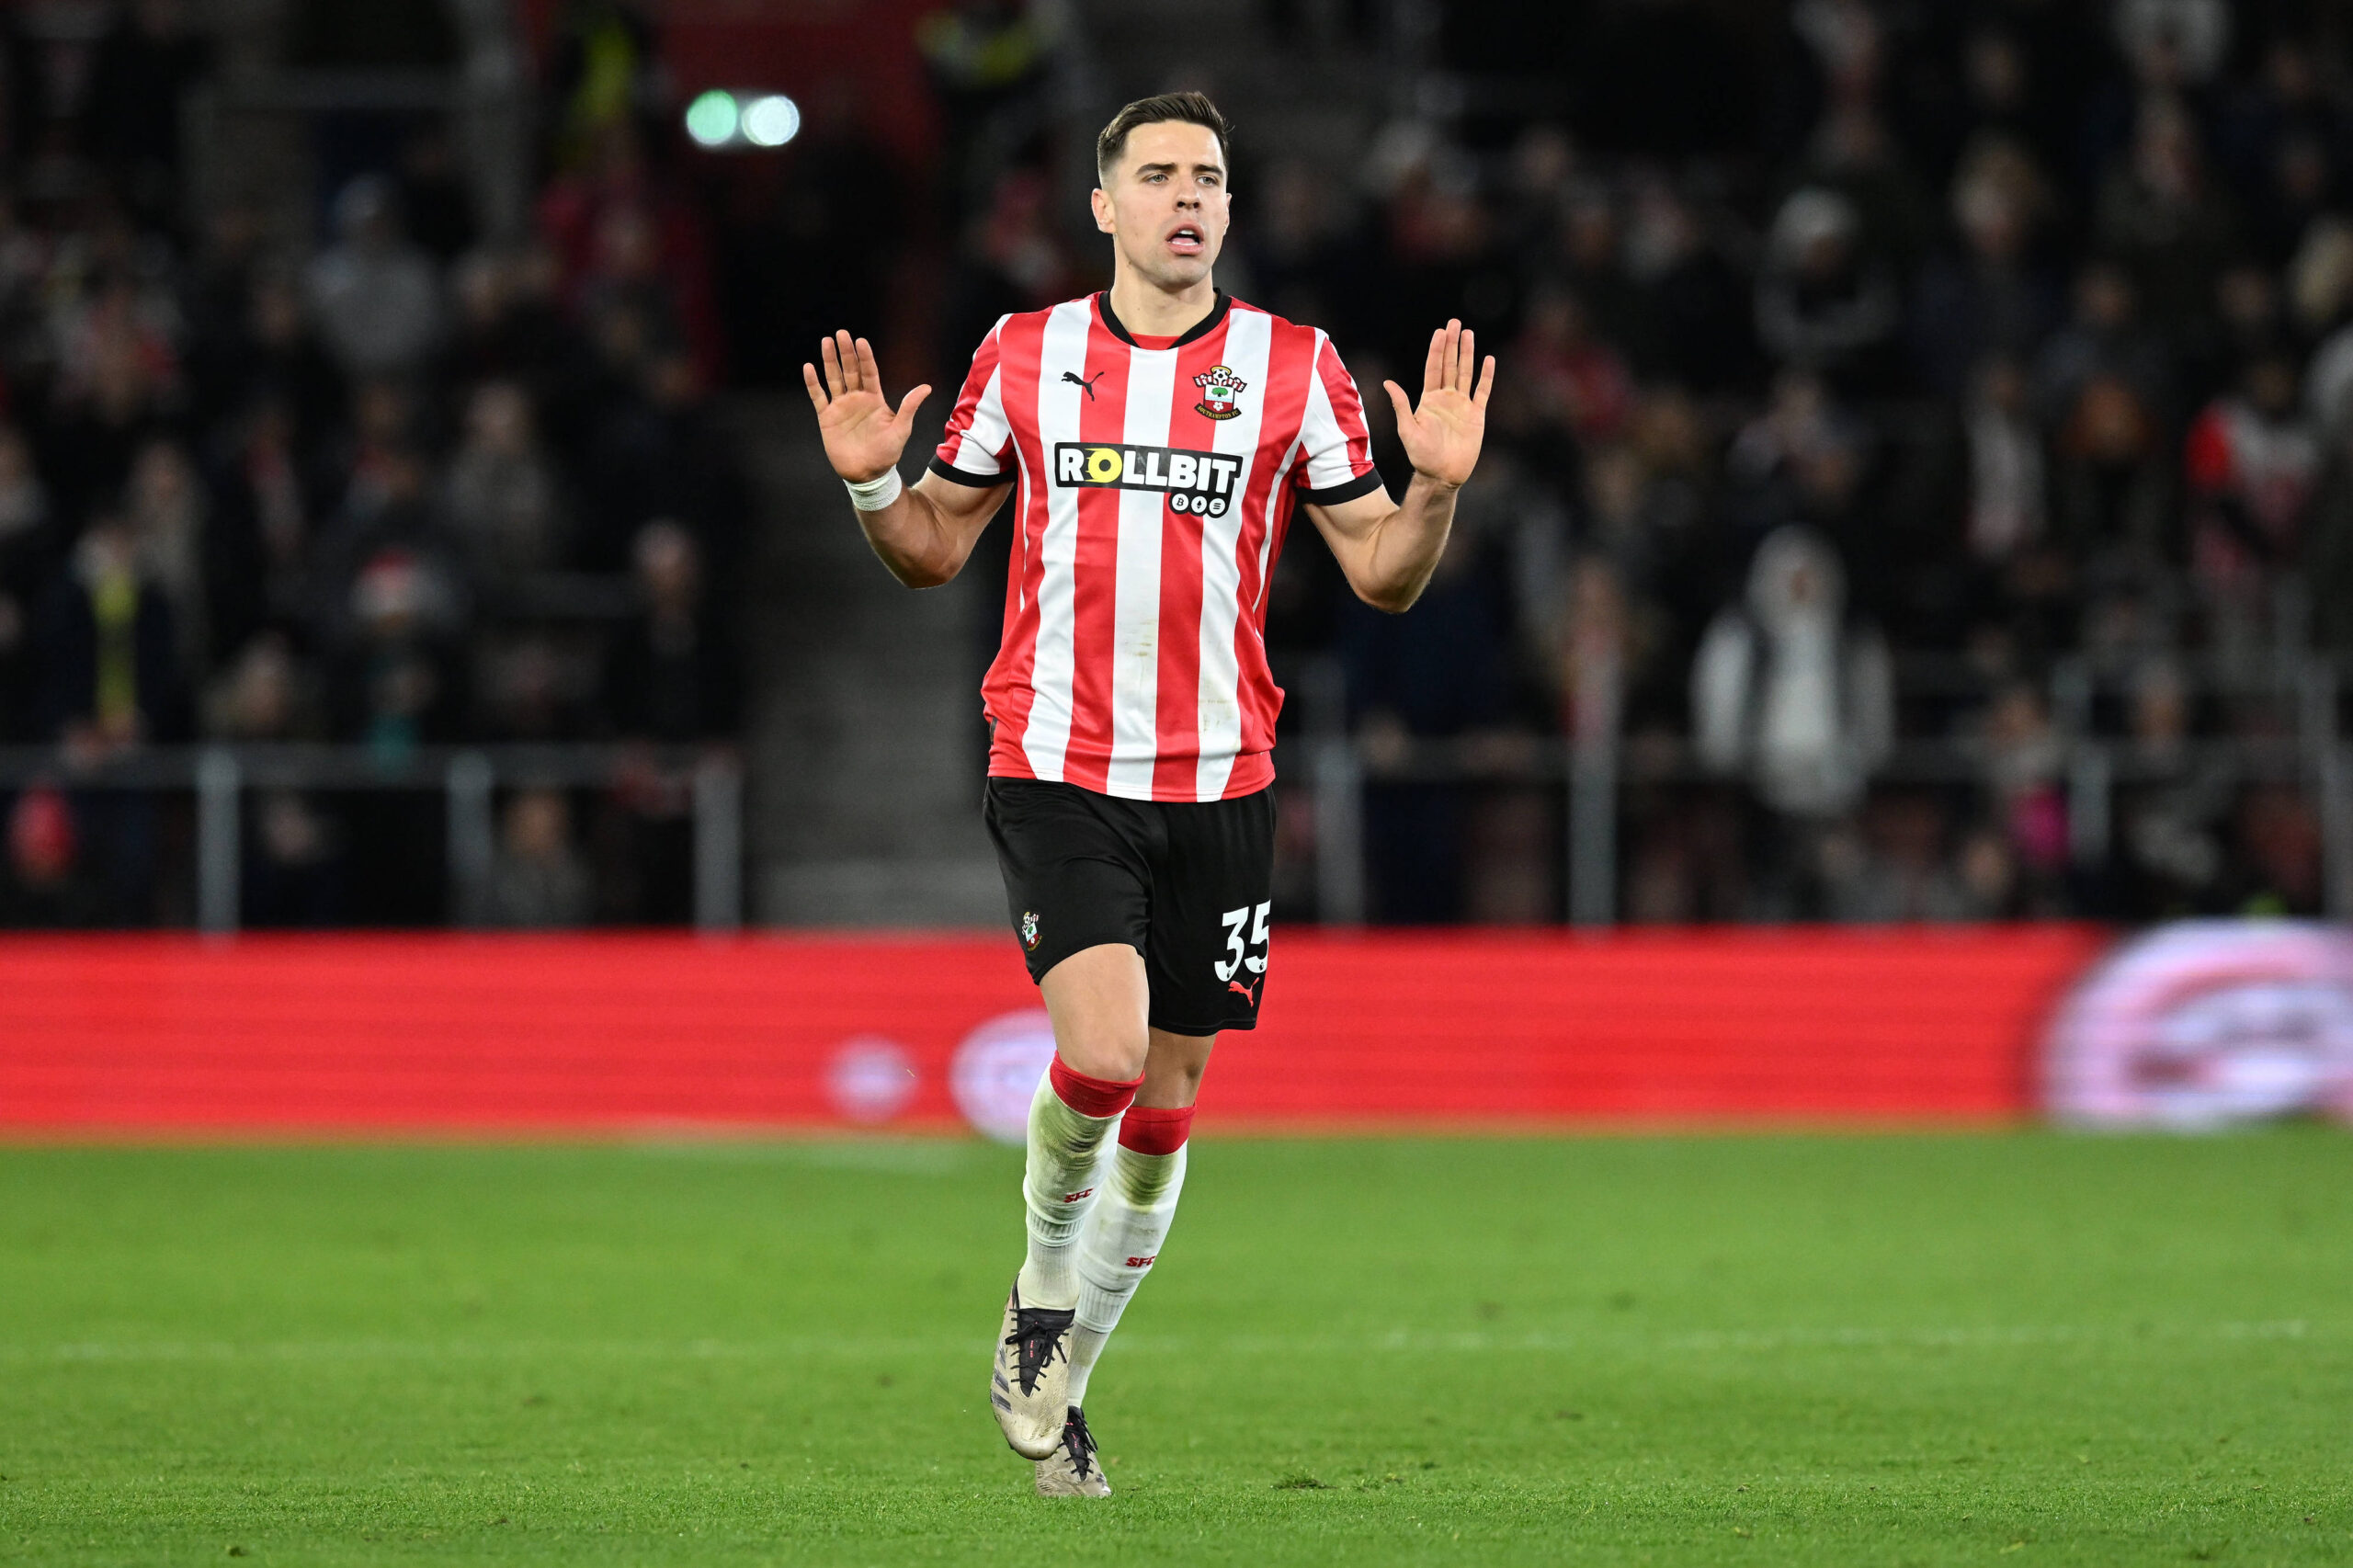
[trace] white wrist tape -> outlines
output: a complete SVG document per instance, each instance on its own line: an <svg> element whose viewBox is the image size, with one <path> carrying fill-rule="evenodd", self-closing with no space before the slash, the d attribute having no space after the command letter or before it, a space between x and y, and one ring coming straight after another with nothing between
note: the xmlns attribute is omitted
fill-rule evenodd
<svg viewBox="0 0 2353 1568"><path fill-rule="evenodd" d="M887 509L901 496L904 487L900 474L894 467L876 478L861 482L845 481L854 507L862 511L874 512Z"/></svg>

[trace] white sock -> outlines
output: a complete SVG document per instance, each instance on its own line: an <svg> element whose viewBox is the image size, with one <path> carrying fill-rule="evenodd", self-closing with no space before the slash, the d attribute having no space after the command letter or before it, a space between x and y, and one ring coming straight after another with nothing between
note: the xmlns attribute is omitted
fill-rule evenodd
<svg viewBox="0 0 2353 1568"><path fill-rule="evenodd" d="M1023 1305L1057 1310L1071 1310L1079 1298L1079 1282L1074 1265L1081 1224L1095 1204L1098 1164L1104 1143L1119 1124L1120 1116L1088 1117L1074 1109L1055 1092L1051 1074L1041 1079L1033 1098L1029 1120L1024 1189L1028 1239L1027 1256L1017 1284Z"/></svg>
<svg viewBox="0 0 2353 1568"><path fill-rule="evenodd" d="M1144 1154L1121 1145L1114 1148L1106 1178L1080 1237L1077 1251L1078 1296L1070 1351L1070 1403L1081 1405L1091 1371L1127 1304L1159 1254L1176 1212L1187 1165L1187 1147L1165 1155Z"/></svg>

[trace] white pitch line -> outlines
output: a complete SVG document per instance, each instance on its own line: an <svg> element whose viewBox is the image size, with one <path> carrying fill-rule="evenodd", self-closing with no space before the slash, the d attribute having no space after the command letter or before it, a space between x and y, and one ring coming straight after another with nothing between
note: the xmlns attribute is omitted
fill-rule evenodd
<svg viewBox="0 0 2353 1568"><path fill-rule="evenodd" d="M1130 1352L1262 1355L1664 1353L1729 1354L1781 1350L2001 1348L2127 1342L2146 1339L2234 1342L2320 1339L2342 1336L2343 1325L2283 1320L2202 1324L2022 1325L1913 1329L1842 1327L1593 1334L1394 1331L1359 1335L1244 1336L1229 1339L1143 1334L1122 1339ZM926 1336L897 1338L795 1337L753 1341L392 1340L222 1342L115 1341L0 1345L0 1363L37 1364L275 1361L283 1362L568 1358L627 1359L796 1359L817 1356L868 1358L981 1355L990 1343L979 1337Z"/></svg>

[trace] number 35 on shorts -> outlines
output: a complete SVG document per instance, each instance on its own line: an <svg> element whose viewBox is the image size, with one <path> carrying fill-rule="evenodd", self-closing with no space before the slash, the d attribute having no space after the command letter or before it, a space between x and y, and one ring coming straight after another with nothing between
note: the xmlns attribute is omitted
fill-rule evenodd
<svg viewBox="0 0 2353 1568"><path fill-rule="evenodd" d="M1263 975L1267 969L1271 901L1226 912L1220 917L1225 928L1227 958L1212 964L1219 982L1230 983L1245 969L1254 975Z"/></svg>

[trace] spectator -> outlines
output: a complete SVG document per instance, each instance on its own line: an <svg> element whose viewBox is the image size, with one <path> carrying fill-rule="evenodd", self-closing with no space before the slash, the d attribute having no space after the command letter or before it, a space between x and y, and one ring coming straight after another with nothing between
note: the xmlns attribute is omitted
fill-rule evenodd
<svg viewBox="0 0 2353 1568"><path fill-rule="evenodd" d="M2067 645L2076 636L2075 601L2082 589L2082 562L2050 526L2048 472L2041 434L2032 420L2027 380L2021 366L2009 358L1990 358L1978 368L1961 426L1966 455L1964 539L1973 566L1971 618L1977 625L2006 625L2016 644L2042 658Z"/></svg>
<svg viewBox="0 0 2353 1568"><path fill-rule="evenodd" d="M1459 517L1455 537L1412 616L1392 618L1353 603L1344 610L1340 637L1351 711L1376 771L1406 759L1416 738L1468 736L1483 743L1506 729L1513 715L1516 631L1505 555L1474 534ZM1366 829L1372 901L1378 919L1421 925L1460 919L1464 908L1462 802L1448 791L1424 784L1398 783L1374 789L1366 804Z"/></svg>
<svg viewBox="0 0 2353 1568"><path fill-rule="evenodd" d="M148 442L134 458L121 506L135 545L142 575L157 588L171 608L180 668L192 684L200 684L210 671L214 650L212 600L223 590L227 563L217 560L207 521L208 501L199 478L185 449L174 439L163 438Z"/></svg>
<svg viewBox="0 0 2353 1568"><path fill-rule="evenodd" d="M1901 304L1893 278L1863 248L1859 216L1847 198L1820 187L1808 187L1792 194L1776 214L1756 292L1757 332L1767 350L1783 366L1816 373L1849 392L1884 391L1893 377L1891 357Z"/></svg>
<svg viewBox="0 0 2353 1568"><path fill-rule="evenodd" d="M195 410L200 419L218 422L265 400L277 403L295 416L297 443L307 449L346 415L348 396L343 371L313 334L301 294L295 279L280 267L257 267L250 284L242 321L226 325L202 344L191 369Z"/></svg>
<svg viewBox="0 0 2353 1568"><path fill-rule="evenodd" d="M334 701L336 730L342 737L367 746L388 763L404 762L422 744L448 739L453 732L464 692L452 637L459 613L446 579L433 562L397 542L379 543L365 559L349 588L350 639L341 650Z"/></svg>
<svg viewBox="0 0 2353 1568"><path fill-rule="evenodd" d="M2018 357L2031 353L2056 322L2059 301L2032 256L2034 230L2045 199L2040 176L2029 160L2012 147L1994 143L1972 155L1955 182L1952 204L1962 252L1938 258L1926 269L1915 296L1913 335L1924 381L1931 391L1949 398L1963 392L1971 368L1989 353Z"/></svg>
<svg viewBox="0 0 2353 1568"><path fill-rule="evenodd" d="M369 176L353 180L337 199L335 212L338 243L313 261L307 278L310 299L326 345L347 375L355 377L409 376L421 370L440 341L444 328L440 287L431 256L409 243L404 234L392 188L382 177Z"/></svg>
<svg viewBox="0 0 2353 1568"><path fill-rule="evenodd" d="M0 743L23 741L34 655L34 634L40 593L54 567L58 544L46 494L34 467L29 447L17 428L0 424Z"/></svg>
<svg viewBox="0 0 2353 1568"><path fill-rule="evenodd" d="M167 335L143 311L133 285L120 278L106 285L87 308L72 312L61 334L59 374L40 449L44 472L63 514L78 518L114 500L127 478L133 455L149 437L169 429L176 362Z"/></svg>
<svg viewBox="0 0 2353 1568"><path fill-rule="evenodd" d="M373 543L348 587L347 626L334 650L329 708L336 737L366 747L381 768L396 769L409 763L421 744L449 741L458 733L467 689L457 635L462 616L448 577L436 559L387 533ZM353 794L343 804L349 825L348 859L352 903L375 919L397 925L428 925L444 917L438 886L416 869L436 863L443 851L443 802L415 790L384 790Z"/></svg>
<svg viewBox="0 0 2353 1568"><path fill-rule="evenodd" d="M698 375L707 385L722 369L722 344L713 304L708 241L695 210L678 196L652 158L634 125L615 119L593 134L593 153L585 167L557 177L541 196L537 214L540 233L558 263L563 301L578 318L587 321L589 297L622 290L660 297L659 320L675 323Z"/></svg>
<svg viewBox="0 0 2353 1568"><path fill-rule="evenodd" d="M1984 789L2018 882L2018 896L2025 903L2010 912L2047 916L2065 912L2071 846L2068 807L2059 780L2065 753L2040 691L2029 682L2013 682L1995 695L1978 730Z"/></svg>
<svg viewBox="0 0 2353 1568"><path fill-rule="evenodd" d="M101 924L107 915L97 888L81 872L77 835L72 807L65 794L51 783L39 783L15 795L7 812L7 876L0 885L0 926L75 927Z"/></svg>
<svg viewBox="0 0 2353 1568"><path fill-rule="evenodd" d="M2353 419L2353 222L2332 219L2314 223L2290 270L2293 308L2300 326L2320 340L2305 372L2304 393L2308 415L2320 439L2332 442Z"/></svg>
<svg viewBox="0 0 2353 1568"><path fill-rule="evenodd" d="M2173 469L2162 448L2163 431L2159 420L2132 385L2118 375L2102 371L2085 380L2065 412L2054 440L2053 509L2062 535L2080 559L2101 553L2158 568L2179 556Z"/></svg>
<svg viewBox="0 0 2353 1568"><path fill-rule="evenodd" d="M144 571L136 538L120 516L102 513L85 532L66 570L50 589L40 640L43 663L42 732L63 741L70 755L94 762L147 741L176 742L188 734L188 692L170 600Z"/></svg>
<svg viewBox="0 0 2353 1568"><path fill-rule="evenodd" d="M345 838L342 822L311 793L271 786L250 793L245 801L240 919L252 926L318 926L338 924L348 916ZM267 631L244 646L209 697L208 729L214 734L242 742L276 742L315 737L321 731L315 699L287 638Z"/></svg>
<svg viewBox="0 0 2353 1568"><path fill-rule="evenodd" d="M449 522L472 564L475 578L489 593L511 593L525 577L563 566L569 555L552 467L540 448L529 399L521 388L512 381L493 381L478 386L468 402L463 439L451 461L448 481Z"/></svg>
<svg viewBox="0 0 2353 1568"><path fill-rule="evenodd" d="M1752 389L1758 375L1754 318L1740 274L1709 239L1699 212L1670 184L1654 177L1638 186L1626 246L1628 274L1643 296L1643 313L1652 324L1654 355L1645 373L1664 373L1675 384L1704 394Z"/></svg>
<svg viewBox="0 0 2353 1568"><path fill-rule="evenodd" d="M224 425L217 436L210 479L212 558L221 571L214 600L217 647L240 646L266 623L289 624L304 614L305 574L314 537L313 476L306 472L295 444L295 417L283 403L265 397Z"/></svg>
<svg viewBox="0 0 2353 1568"><path fill-rule="evenodd" d="M534 788L517 791L507 804L490 890L492 924L506 927L544 929L585 925L591 910L590 874L573 846L569 805L563 792L552 789Z"/></svg>
<svg viewBox="0 0 2353 1568"><path fill-rule="evenodd" d="M265 631L252 638L231 661L206 697L206 730L209 734L234 741L266 743L320 738L323 729L315 691L310 689L291 642L280 631Z"/></svg>
<svg viewBox="0 0 2353 1568"><path fill-rule="evenodd" d="M1947 854L1948 822L1937 797L1918 791L1876 793L1864 811L1859 838L1838 838L1825 871L1829 912L1834 919L1854 923L1949 922L1978 917L1984 913L1967 883L1956 873Z"/></svg>
<svg viewBox="0 0 2353 1568"><path fill-rule="evenodd" d="M1593 335L1583 303L1566 289L1547 286L1529 303L1526 325L1510 356L1538 418L1559 426L1584 446L1614 440L1623 433L1633 403L1633 385L1626 362L1608 344Z"/></svg>
<svg viewBox="0 0 2353 1568"><path fill-rule="evenodd" d="M75 550L73 564L51 590L43 631L45 732L58 738L70 767L90 768L149 742L175 743L188 738L188 706L169 602L142 574L135 538L120 517L108 513L92 521ZM148 925L157 920L161 824L157 801L143 792L94 787L72 797L74 842L86 847L100 911L110 924Z"/></svg>
<svg viewBox="0 0 2353 1568"><path fill-rule="evenodd" d="M1345 269L1339 232L1342 218L1332 193L1309 165L1283 159L1267 169L1255 218L1245 228L1238 223L1229 242L1246 258L1255 295L1278 313L1297 321L1329 319L1336 307L1335 280Z"/></svg>
<svg viewBox="0 0 2353 1568"><path fill-rule="evenodd" d="M423 595L417 606L441 636L456 631L473 608L461 555L449 535L426 461L414 448L390 439L381 446L364 447L341 507L309 553L309 613L318 641L334 643L353 624L356 580L366 566L391 551L415 564Z"/></svg>
<svg viewBox="0 0 2353 1568"><path fill-rule="evenodd" d="M2340 425L2331 431L2325 447L2322 470L2306 527L2301 564L2306 574L2314 611L2314 634L2319 646L2336 652L2353 650L2353 425Z"/></svg>
<svg viewBox="0 0 2353 1568"><path fill-rule="evenodd" d="M2222 618L2217 633L2228 640L2246 636L2245 618L2261 613L2258 602L2278 569L2293 560L2319 469L2320 448L2302 420L2294 366L2282 353L2258 355L2245 366L2237 393L2219 399L2201 413L2187 437L2186 466L2190 495L2194 570Z"/></svg>
<svg viewBox="0 0 2353 1568"><path fill-rule="evenodd" d="M2234 858L2234 882L2229 896L2234 912L2254 916L2317 916L2322 913L2321 836L2316 814L2303 792L2290 786L2267 782L2253 785L2242 794L2234 824L2236 854Z"/></svg>
<svg viewBox="0 0 2353 1568"><path fill-rule="evenodd" d="M2120 380L2141 407L2161 421L2177 415L2171 351L2160 334L2146 327L2139 318L2137 290L2127 270L2112 261L2096 261L2083 267L2075 280L2072 318L2047 339L2040 353L2036 371L2037 401L2047 423L2064 421L2088 380L2103 374Z"/></svg>
<svg viewBox="0 0 2353 1568"><path fill-rule="evenodd" d="M725 627L704 604L700 553L690 532L675 521L661 518L641 529L631 552L644 609L617 641L605 682L608 708L618 733L630 739L665 745L713 744L733 734L740 718L739 663Z"/></svg>
<svg viewBox="0 0 2353 1568"><path fill-rule="evenodd" d="M1694 743L1703 763L1721 773L1748 775L1768 805L1791 818L1816 821L1836 817L1853 808L1893 740L1893 676L1887 651L1878 634L1847 620L1844 572L1826 540L1794 527L1772 534L1756 554L1745 603L1725 608L1708 631L1694 665L1692 700Z"/></svg>
<svg viewBox="0 0 2353 1568"><path fill-rule="evenodd" d="M1538 274L1545 282L1556 282L1574 298L1618 351L1644 361L1656 357L1654 324L1650 316L1650 299L1630 269L1623 217L1616 191L1596 180L1572 180L1566 189L1556 259ZM1474 250L1488 241L1476 206L1457 197L1454 206L1438 210L1448 223L1422 242L1426 246L1442 242L1456 253L1454 274L1460 288L1478 274ZM1392 346L1400 358L1409 362L1420 347L1402 335ZM1487 323L1472 322L1483 330Z"/></svg>
<svg viewBox="0 0 2353 1568"><path fill-rule="evenodd" d="M1069 296L1074 287L1076 267L1052 217L1052 187L1040 171L1016 167L998 174L987 206L973 221L962 241L959 261L949 287L942 327L959 344L978 341L1004 313L1041 308Z"/></svg>
<svg viewBox="0 0 2353 1568"><path fill-rule="evenodd" d="M1964 418L1969 476L1965 535L1970 550L1981 562L2005 562L2040 541L2046 526L2045 469L2040 433L2030 418L2025 376L2016 361L1996 358L1979 368Z"/></svg>
<svg viewBox="0 0 2353 1568"><path fill-rule="evenodd" d="M2227 203L2211 189L2194 124L2177 102L2156 99L2140 111L2129 157L2109 172L2098 199L2095 231L2103 246L2128 265L2152 317L2165 329L2177 334L2196 330L2210 311L2211 287L2235 243L2237 223Z"/></svg>
<svg viewBox="0 0 2353 1568"><path fill-rule="evenodd" d="M2115 816L2120 828L2114 871L2118 912L2128 918L2156 919L2186 916L2215 909L2223 855L2212 827L2227 800L2227 781L2199 767L2191 750L2191 698L2177 663L2154 657L2136 670L2129 694L2127 758L2135 780L2120 791Z"/></svg>
<svg viewBox="0 0 2353 1568"><path fill-rule="evenodd" d="M2121 0L2114 8L2114 22L2119 47L2140 81L2152 86L2177 89L2208 81L2222 64L2231 40L2231 9L2221 0Z"/></svg>
<svg viewBox="0 0 2353 1568"><path fill-rule="evenodd" d="M656 358L630 390L612 400L598 422L584 470L582 533L577 563L592 571L627 569L635 531L649 518L673 517L686 524L696 534L711 584L729 584L746 502L731 440L717 421L704 384L690 357L676 352Z"/></svg>

